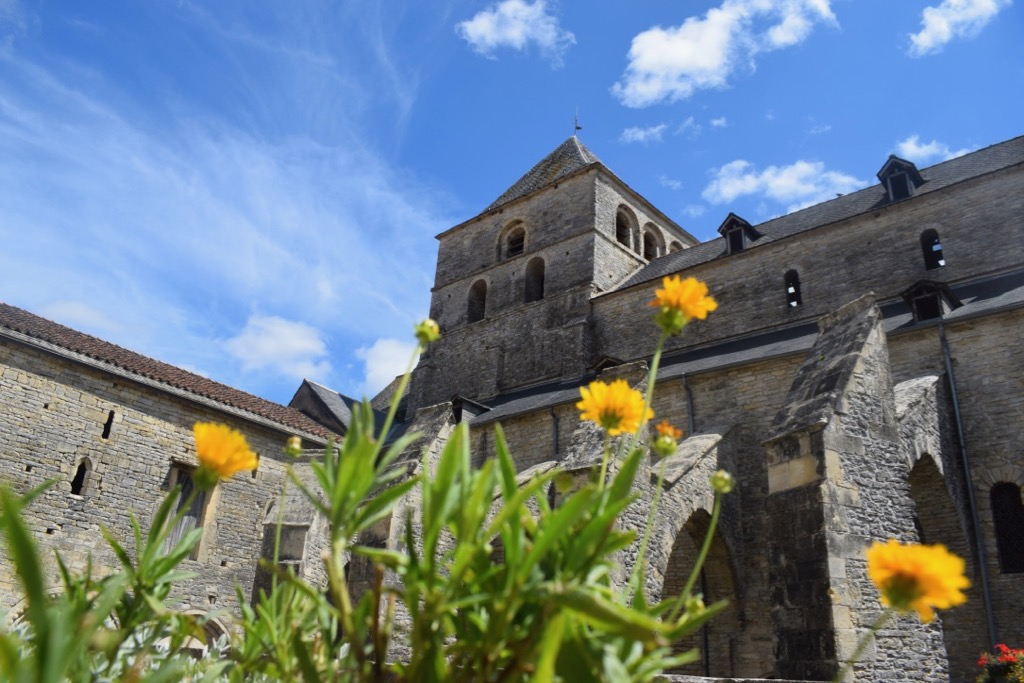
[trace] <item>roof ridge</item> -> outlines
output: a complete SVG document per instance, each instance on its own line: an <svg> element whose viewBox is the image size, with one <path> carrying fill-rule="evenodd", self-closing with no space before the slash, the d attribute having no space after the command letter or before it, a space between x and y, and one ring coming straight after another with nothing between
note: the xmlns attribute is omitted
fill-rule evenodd
<svg viewBox="0 0 1024 683"><path fill-rule="evenodd" d="M547 186L593 163L602 162L574 135L565 140L533 166L511 186L486 208L484 212L492 210Z"/></svg>
<svg viewBox="0 0 1024 683"><path fill-rule="evenodd" d="M247 392L66 326L12 305L0 302L0 326L24 336L103 363L163 385L189 393L269 420L281 426L300 430L326 438L334 434L321 425L294 409Z"/></svg>

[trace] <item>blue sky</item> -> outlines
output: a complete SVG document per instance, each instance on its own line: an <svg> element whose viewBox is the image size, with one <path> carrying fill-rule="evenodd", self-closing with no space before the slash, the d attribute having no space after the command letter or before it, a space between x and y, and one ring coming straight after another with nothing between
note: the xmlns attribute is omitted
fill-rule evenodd
<svg viewBox="0 0 1024 683"><path fill-rule="evenodd" d="M1024 133L1024 3L1005 0L732 0L704 2L562 0L267 2L257 0L94 2L0 0L0 300L284 404L306 376L350 395L373 393L403 368L411 348L411 327L427 313L438 233L475 215L570 134L578 110L582 140L616 174L698 238L709 240L730 210L755 223L870 184L890 152L926 166Z"/></svg>

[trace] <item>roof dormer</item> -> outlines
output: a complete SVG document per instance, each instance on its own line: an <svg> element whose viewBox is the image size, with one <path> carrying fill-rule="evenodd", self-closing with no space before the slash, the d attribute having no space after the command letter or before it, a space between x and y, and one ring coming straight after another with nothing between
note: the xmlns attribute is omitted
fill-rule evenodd
<svg viewBox="0 0 1024 683"><path fill-rule="evenodd" d="M911 197L917 188L925 182L916 166L911 162L891 154L883 166L876 174L886 191L890 202L894 202Z"/></svg>
<svg viewBox="0 0 1024 683"><path fill-rule="evenodd" d="M727 253L731 255L741 251L762 236L750 223L731 212L717 230L725 238L727 246Z"/></svg>
<svg viewBox="0 0 1024 683"><path fill-rule="evenodd" d="M900 294L911 309L916 323L932 319L941 318L963 304L947 284L928 280L920 280Z"/></svg>

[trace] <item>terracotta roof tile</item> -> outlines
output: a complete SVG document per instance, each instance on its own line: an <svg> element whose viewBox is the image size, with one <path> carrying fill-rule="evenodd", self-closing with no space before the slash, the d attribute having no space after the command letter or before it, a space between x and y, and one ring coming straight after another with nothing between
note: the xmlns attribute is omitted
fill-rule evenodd
<svg viewBox="0 0 1024 683"><path fill-rule="evenodd" d="M247 412L280 425L284 431L295 430L327 439L335 435L299 411L267 400L140 354L53 322L18 308L0 302L0 326L32 338L119 368L124 371L227 406Z"/></svg>

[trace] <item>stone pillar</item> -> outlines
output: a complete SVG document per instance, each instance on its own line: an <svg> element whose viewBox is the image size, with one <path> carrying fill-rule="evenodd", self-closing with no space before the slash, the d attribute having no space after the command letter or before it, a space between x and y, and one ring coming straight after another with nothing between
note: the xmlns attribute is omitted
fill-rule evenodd
<svg viewBox="0 0 1024 683"><path fill-rule="evenodd" d="M865 551L872 541L893 537L903 541L917 541L906 461L902 453L885 335L874 299L868 295L846 305L819 321L820 335L796 377L784 405L776 417L765 445L769 492L767 507L771 553L772 613L776 631L777 673L783 677L828 681L852 655L859 639L881 612L878 593L866 576ZM923 626L915 614L889 623L862 656L847 680L945 680L947 675L945 650L938 624Z"/></svg>

